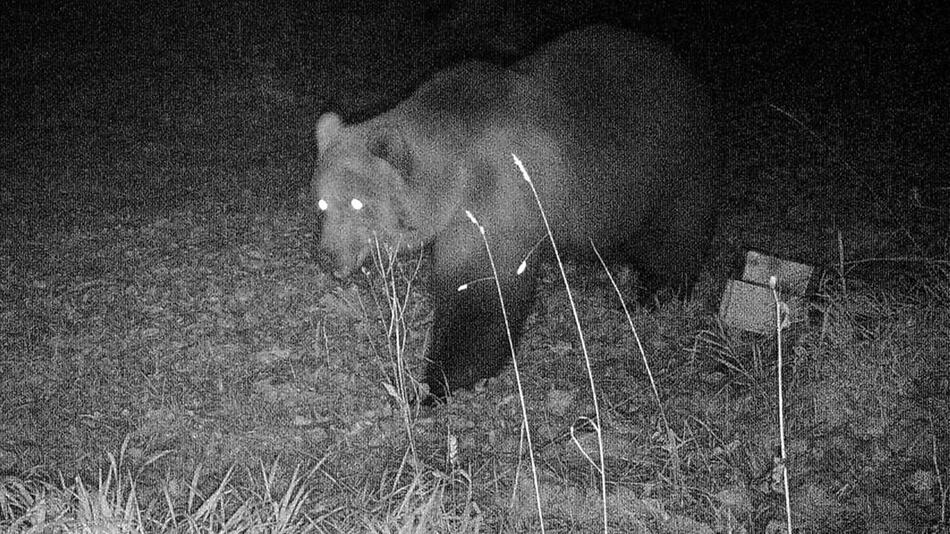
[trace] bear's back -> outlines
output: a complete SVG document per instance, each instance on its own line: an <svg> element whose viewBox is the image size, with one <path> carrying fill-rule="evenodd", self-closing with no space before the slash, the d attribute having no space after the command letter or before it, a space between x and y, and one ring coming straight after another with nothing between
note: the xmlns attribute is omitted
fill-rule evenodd
<svg viewBox="0 0 950 534"><path fill-rule="evenodd" d="M632 229L644 228L658 221L658 211L670 210L684 190L699 199L711 199L709 173L698 170L707 163L712 131L706 127L708 109L701 87L693 80L682 61L663 42L607 26L594 26L564 34L508 68L482 62L466 62L436 74L382 120L398 123L431 162L463 163L470 168L497 169L474 186L481 189L500 187L493 195L517 205L518 189L497 177L516 174L508 153L516 152L531 172L544 205L561 214L579 214L554 221L555 234L586 248L588 238L596 236L604 245L629 239ZM444 176L443 165L431 165L440 171L432 176ZM528 216L512 211L511 218Z"/></svg>
<svg viewBox="0 0 950 534"><path fill-rule="evenodd" d="M468 61L437 73L420 86L411 97L402 103L394 110L403 118L432 130L441 132L463 123L471 128L486 127L495 117L506 114L514 78L512 73L501 67L481 61Z"/></svg>
<svg viewBox="0 0 950 534"><path fill-rule="evenodd" d="M555 210L585 214L580 218L565 218L559 233L583 239L596 234L606 243L629 236L631 228L643 228L656 218L656 210L672 205L671 198L687 188L707 197L709 178L692 166L705 164L712 142L706 125L708 108L703 91L671 48L658 41L609 26L593 26L563 35L512 67L536 98L529 106L533 124L559 149L561 160L572 178L539 184L543 201L561 203ZM614 215L621 211L631 214L625 220Z"/></svg>

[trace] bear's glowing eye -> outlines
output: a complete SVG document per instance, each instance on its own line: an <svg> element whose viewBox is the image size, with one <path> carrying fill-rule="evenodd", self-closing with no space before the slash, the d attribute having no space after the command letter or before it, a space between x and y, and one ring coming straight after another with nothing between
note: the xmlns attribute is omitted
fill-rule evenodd
<svg viewBox="0 0 950 534"><path fill-rule="evenodd" d="M362 209L363 208L363 204L360 200L353 198L350 203L352 209L357 210L357 211Z"/></svg>
<svg viewBox="0 0 950 534"><path fill-rule="evenodd" d="M328 208L328 204L325 200L321 198L318 202L318 206L321 211L326 211Z"/></svg>

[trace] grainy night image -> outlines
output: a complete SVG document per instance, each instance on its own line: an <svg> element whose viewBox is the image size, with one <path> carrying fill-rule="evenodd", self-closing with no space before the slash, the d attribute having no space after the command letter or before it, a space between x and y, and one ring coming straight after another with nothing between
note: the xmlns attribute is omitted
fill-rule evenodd
<svg viewBox="0 0 950 534"><path fill-rule="evenodd" d="M303 532L950 533L950 8L918 2L671 2L440 0L429 2L202 3L102 2L0 9L0 532Z"/></svg>

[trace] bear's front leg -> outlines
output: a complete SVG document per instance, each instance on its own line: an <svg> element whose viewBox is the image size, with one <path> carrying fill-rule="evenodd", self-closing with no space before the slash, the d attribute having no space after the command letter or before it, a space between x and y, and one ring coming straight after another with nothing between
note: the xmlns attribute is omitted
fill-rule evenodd
<svg viewBox="0 0 950 534"><path fill-rule="evenodd" d="M486 253L473 253L469 250L469 260L460 262L457 255L452 262L445 260L440 266L438 250L434 251L431 292L435 307L434 323L427 357L429 361L425 381L433 398L442 399L454 389L471 387L479 380L497 375L510 358L511 352L498 293L494 280L485 276L491 272ZM534 299L536 281L535 262L531 261L525 271L518 276L515 271L521 258L514 261L502 251L494 251L512 340L516 348L525 321ZM469 284L461 291L457 291L462 284Z"/></svg>

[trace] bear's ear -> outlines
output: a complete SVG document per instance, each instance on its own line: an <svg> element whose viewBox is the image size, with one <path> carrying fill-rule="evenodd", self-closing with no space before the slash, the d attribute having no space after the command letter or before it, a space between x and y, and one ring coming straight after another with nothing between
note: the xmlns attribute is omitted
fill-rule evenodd
<svg viewBox="0 0 950 534"><path fill-rule="evenodd" d="M409 146L399 132L383 130L369 140L368 148L371 154L385 161L397 170L404 179L410 178L412 171L412 153Z"/></svg>
<svg viewBox="0 0 950 534"><path fill-rule="evenodd" d="M319 118L316 129L319 153L323 153L329 145L332 138L336 136L342 126L342 122L340 118L337 114L330 112L326 112Z"/></svg>

